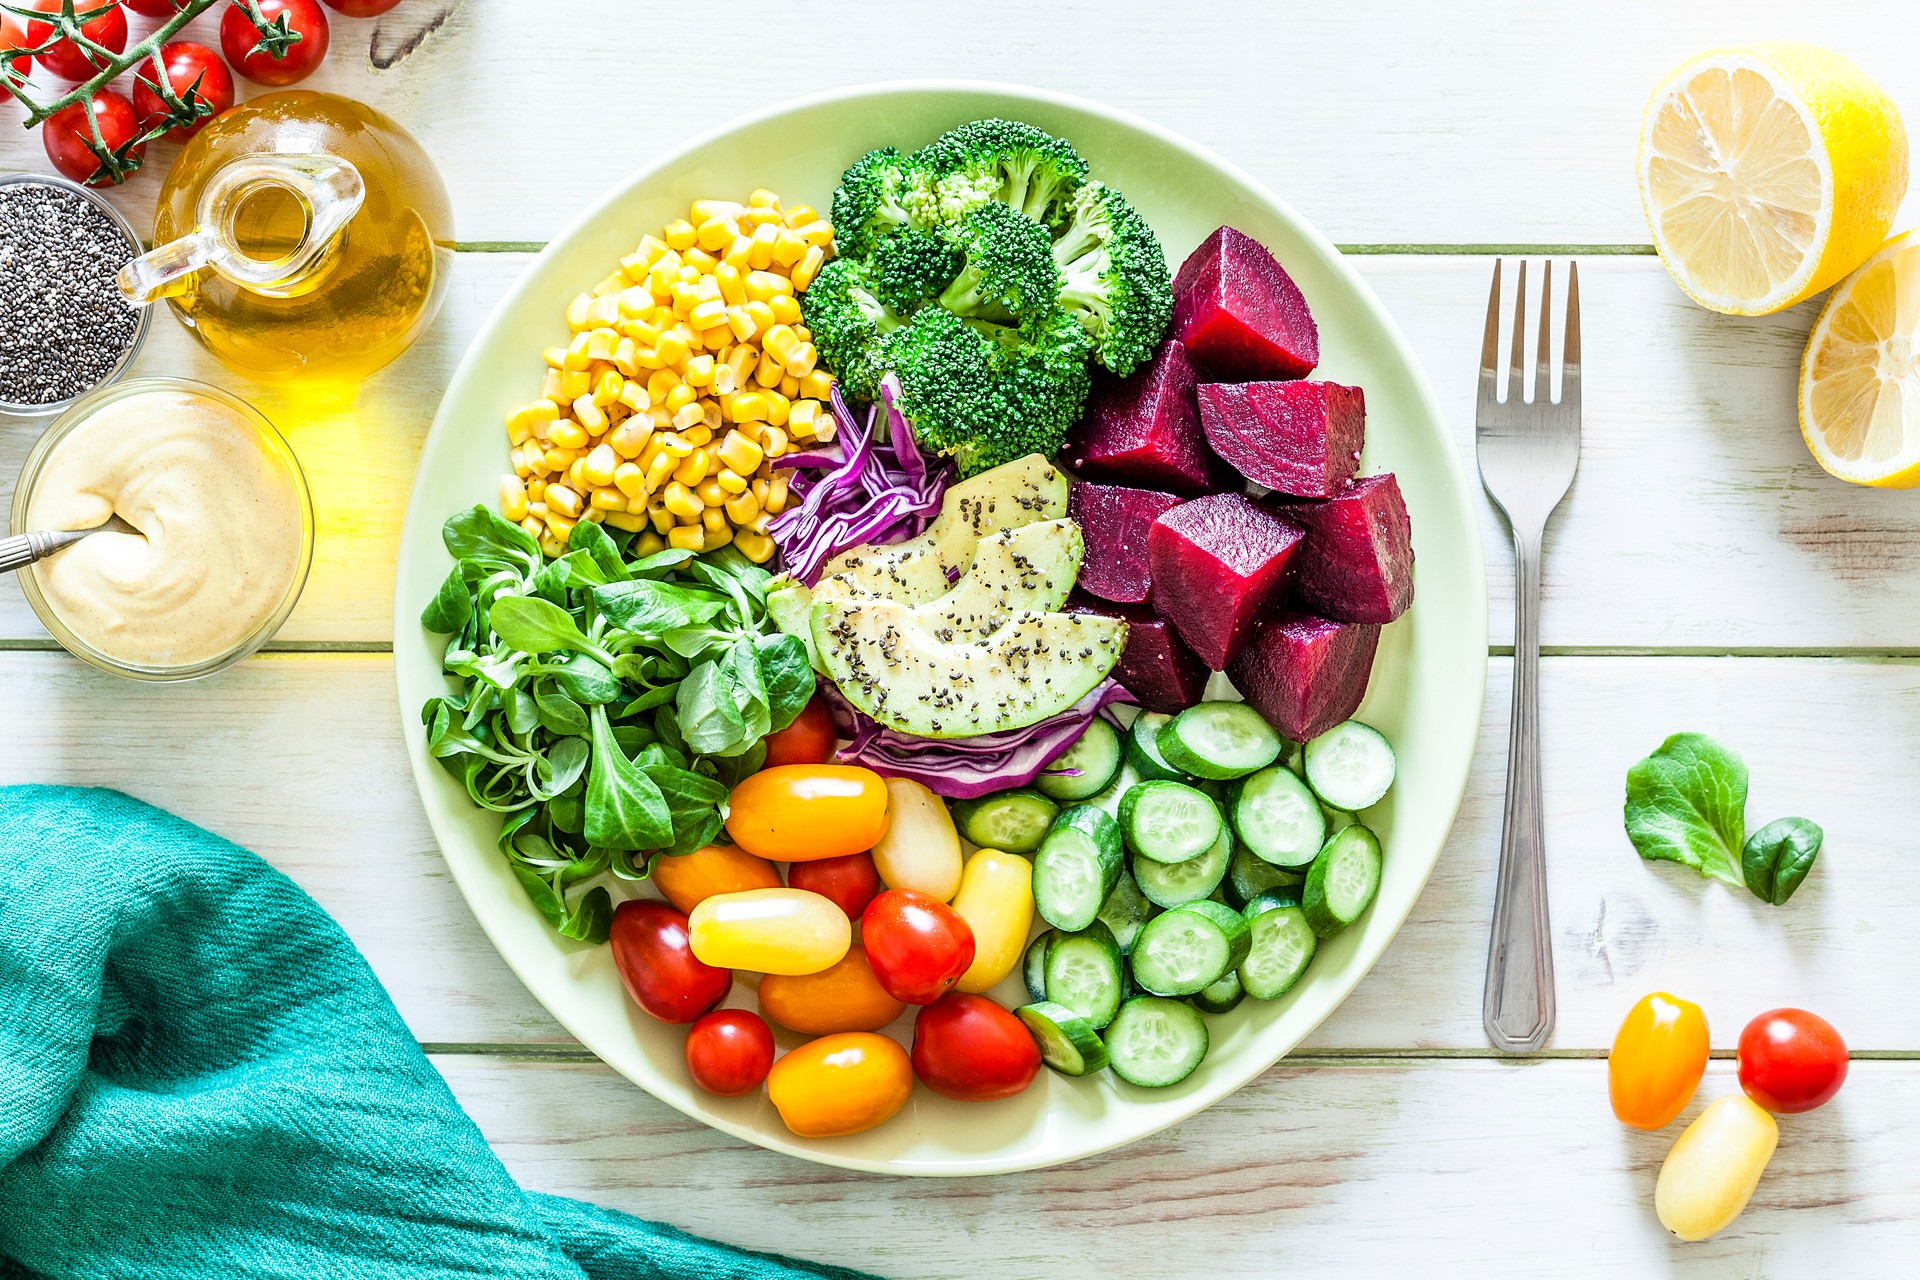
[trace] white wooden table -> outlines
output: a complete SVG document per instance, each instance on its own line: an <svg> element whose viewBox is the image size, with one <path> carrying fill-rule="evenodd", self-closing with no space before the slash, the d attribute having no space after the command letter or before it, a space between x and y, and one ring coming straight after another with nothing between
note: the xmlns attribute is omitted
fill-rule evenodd
<svg viewBox="0 0 1920 1280"><path fill-rule="evenodd" d="M910 1276L1270 1273L1282 1269L1718 1276L1908 1273L1920 1226L1920 1006L1907 989L1920 961L1913 760L1920 749L1920 498L1848 488L1817 470L1794 430L1794 374L1813 308L1742 322L1692 309L1651 257L1631 171L1640 109L1655 80L1688 53L1723 42L1790 33L1857 57L1920 120L1920 67L1901 0L1619 0L1611 4L1356 0L1325 6L1212 3L733 3L711 39L687 39L684 17L622 0L407 0L384 20L336 23L332 58L311 83L375 103L411 128L439 162L455 197L462 248L446 310L431 336L344 406L302 406L225 373L161 316L138 369L233 383L288 429L310 473L321 518L316 567L300 608L268 653L203 684L147 688L94 672L57 650L10 582L0 583L0 780L114 785L248 845L290 873L341 920L502 1158L528 1186L587 1197L734 1242ZM1548 534L1542 687L1559 1025L1548 1052L1522 1062L1489 1051L1478 1018L1503 781L1511 604L1506 536L1483 502L1494 644L1484 733L1464 807L1424 898L1381 964L1298 1053L1235 1096L1155 1139L1059 1170L983 1180L900 1180L845 1174L761 1151L693 1123L619 1079L568 1038L511 976L472 921L435 849L407 772L389 654L393 554L414 462L441 389L472 333L542 241L617 177L681 140L747 110L837 83L922 76L992 77L1096 97L1185 133L1252 171L1348 250L1414 345L1470 464L1473 369L1492 253L1580 258L1586 310L1587 412L1580 478ZM1650 1211L1654 1173L1674 1135L1624 1131L1606 1107L1603 1055L1625 1007L1656 987L1700 1001L1725 1058L1746 1018L1775 1004L1805 1005L1832 1018L1857 1052L1851 1080L1834 1105L1782 1123L1781 1147L1746 1217L1712 1243L1672 1245ZM1820 867L1784 910L1636 858L1621 831L1622 776L1629 763L1683 727L1719 734L1750 760L1757 819L1804 812L1829 833ZM0 168L45 168L39 145L0 104ZM38 427L0 423L0 497ZM145 226L158 179L144 175L115 197ZM1734 1088L1732 1062L1716 1060L1693 1108Z"/></svg>

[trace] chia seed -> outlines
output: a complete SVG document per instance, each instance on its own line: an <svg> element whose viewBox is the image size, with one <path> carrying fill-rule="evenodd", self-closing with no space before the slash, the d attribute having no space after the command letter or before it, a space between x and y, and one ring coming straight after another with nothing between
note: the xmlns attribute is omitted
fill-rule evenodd
<svg viewBox="0 0 1920 1280"><path fill-rule="evenodd" d="M49 183L0 183L0 329L0 402L24 406L53 405L82 394L110 377L136 339L141 316L119 291L114 276L139 250L113 219L84 196Z"/></svg>

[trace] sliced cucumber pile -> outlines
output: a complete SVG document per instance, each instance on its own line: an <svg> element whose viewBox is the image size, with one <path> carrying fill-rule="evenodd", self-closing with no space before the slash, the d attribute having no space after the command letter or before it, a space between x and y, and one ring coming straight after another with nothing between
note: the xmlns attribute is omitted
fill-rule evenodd
<svg viewBox="0 0 1920 1280"><path fill-rule="evenodd" d="M1035 788L1052 799L1068 803L1086 800L1097 795L1111 783L1121 768L1123 755L1120 733L1108 720L1095 716L1081 736L1063 755L1054 760L1034 781Z"/></svg>
<svg viewBox="0 0 1920 1280"><path fill-rule="evenodd" d="M1143 712L1133 720L1125 747L1125 758L1142 780L1179 780L1186 776L1163 758L1157 744L1158 730L1172 719L1163 713Z"/></svg>
<svg viewBox="0 0 1920 1280"><path fill-rule="evenodd" d="M1167 779L1142 782L1122 798L1118 820L1129 850L1162 863L1179 863L1201 856L1214 846L1223 831L1223 817L1213 799L1197 788Z"/></svg>
<svg viewBox="0 0 1920 1280"><path fill-rule="evenodd" d="M1157 729L1154 742L1162 759L1170 766L1203 779L1228 780L1241 777L1272 764L1282 751L1283 741L1256 711L1244 703L1217 700L1186 709Z"/></svg>
<svg viewBox="0 0 1920 1280"><path fill-rule="evenodd" d="M1337 725L1304 745L1304 778L1315 794L1331 808L1352 814L1368 808L1382 799L1394 781L1396 763L1394 753L1384 736L1367 724L1351 720Z"/></svg>
<svg viewBox="0 0 1920 1280"><path fill-rule="evenodd" d="M1070 932L1083 929L1093 923L1124 870L1123 842L1118 824L1103 809L1090 805L1076 805L1061 812L1038 848L1033 862L1032 889L1036 911L1050 926Z"/></svg>

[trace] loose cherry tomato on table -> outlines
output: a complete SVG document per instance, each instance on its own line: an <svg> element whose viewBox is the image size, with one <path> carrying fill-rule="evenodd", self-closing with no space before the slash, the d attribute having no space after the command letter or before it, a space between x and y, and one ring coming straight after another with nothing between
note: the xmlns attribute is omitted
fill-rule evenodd
<svg viewBox="0 0 1920 1280"><path fill-rule="evenodd" d="M781 887L781 879L774 865L735 846L707 846L685 855L656 854L650 864L650 879L677 909L690 913L706 898L756 889Z"/></svg>
<svg viewBox="0 0 1920 1280"><path fill-rule="evenodd" d="M691 1023L722 1002L732 987L733 975L728 969L709 966L695 956L689 942L688 917L664 903L632 899L617 906L610 925L609 944L616 966L629 995L651 1016L669 1023Z"/></svg>
<svg viewBox="0 0 1920 1280"><path fill-rule="evenodd" d="M118 7L108 7L108 0L75 0L75 16L82 19L80 30L89 41L115 53L124 51L129 36L125 14ZM36 57L38 63L50 73L65 80L77 82L90 79L107 64L105 59L82 48L69 38L63 38ZM55 23L30 18L25 24L25 40L28 47L41 45L56 33ZM25 0L21 7L44 13L59 14L62 9L62 0Z"/></svg>
<svg viewBox="0 0 1920 1280"><path fill-rule="evenodd" d="M887 832L888 794L884 781L874 772L861 767L821 764L766 768L741 781L731 792L726 828L733 840L748 852L777 861L798 862L868 851Z"/></svg>
<svg viewBox="0 0 1920 1280"><path fill-rule="evenodd" d="M1659 1129L1676 1118L1689 1102L1705 1071L1709 1049L1708 1027L1700 1007L1664 992L1652 992L1631 1008L1617 1033L1608 1057L1608 1085L1613 1112L1624 1125L1645 1130Z"/></svg>
<svg viewBox="0 0 1920 1280"><path fill-rule="evenodd" d="M359 18L381 15L394 7L400 0L325 0L330 7L345 16Z"/></svg>
<svg viewBox="0 0 1920 1280"><path fill-rule="evenodd" d="M830 713L823 699L816 693L788 726L764 738L767 750L764 768L798 764L824 764L832 759L837 739L837 733Z"/></svg>
<svg viewBox="0 0 1920 1280"><path fill-rule="evenodd" d="M1802 1009L1780 1008L1759 1015L1745 1027L1738 1042L1738 1076L1742 1089L1755 1103L1775 1114L1793 1114L1817 1108L1831 1099L1845 1083L1849 1065L1847 1047L1836 1029L1822 1018Z"/></svg>
<svg viewBox="0 0 1920 1280"><path fill-rule="evenodd" d="M279 25L283 15L285 29L300 38L284 47L281 57L275 58L263 43L266 39L250 19L244 6L228 6L221 20L219 32L222 52L237 73L257 83L279 87L293 84L309 76L325 58L330 40L328 21L316 0L258 0L259 13L271 24Z"/></svg>
<svg viewBox="0 0 1920 1280"><path fill-rule="evenodd" d="M717 1010L701 1016L690 1026L685 1046L685 1056L690 1076L704 1091L721 1096L737 1096L753 1090L765 1080L774 1062L775 1046L769 1026L758 1016L746 1010Z"/></svg>
<svg viewBox="0 0 1920 1280"><path fill-rule="evenodd" d="M819 894L783 887L716 895L701 902L690 915L689 935L694 954L708 964L780 975L816 974L843 959L851 946L851 922L843 912Z"/></svg>
<svg viewBox="0 0 1920 1280"><path fill-rule="evenodd" d="M862 852L839 857L794 863L787 874L790 887L817 893L829 899L851 918L858 918L876 895L882 891L882 885L872 857L868 853Z"/></svg>
<svg viewBox="0 0 1920 1280"><path fill-rule="evenodd" d="M937 1093L962 1101L992 1100L1011 1096L1027 1089L1037 1074L1042 1062L1038 1044L1020 1019L987 997L953 991L925 1007L917 1014L911 1059L916 1077Z"/></svg>
<svg viewBox="0 0 1920 1280"><path fill-rule="evenodd" d="M897 1114L912 1092L914 1074L906 1050L886 1036L862 1031L824 1036L781 1056L767 1079L769 1096L788 1128L798 1136L815 1138L842 1136L872 1128Z"/></svg>
<svg viewBox="0 0 1920 1280"><path fill-rule="evenodd" d="M115 180L93 149L93 136L83 102L75 102L57 111L42 124L40 132L47 155L58 171L72 180L90 185L107 185ZM92 98L100 137L109 151L117 152L139 134L133 105L126 97L111 90L101 89ZM142 143L130 149L129 156L136 160L143 158L146 144Z"/></svg>
<svg viewBox="0 0 1920 1280"><path fill-rule="evenodd" d="M811 1035L856 1031L877 1031L894 1021L907 1006L881 988L863 947L855 944L839 962L820 972L807 975L766 975L760 981L757 994L761 1011L772 1021L791 1030Z"/></svg>
<svg viewBox="0 0 1920 1280"><path fill-rule="evenodd" d="M1745 1207L1778 1144L1778 1128L1772 1116L1741 1093L1716 1098L1683 1132L1665 1159L1656 1180L1655 1207L1660 1223L1682 1241L1700 1241L1729 1226Z"/></svg>
<svg viewBox="0 0 1920 1280"><path fill-rule="evenodd" d="M159 91L163 74L166 87L184 101L189 93L209 107L210 112L195 119L191 124L174 127L161 136L172 142L184 142L234 104L234 84L227 66L213 50L191 41L168 42L160 51L160 68L152 57L140 65L134 87L133 102L141 131L148 130L169 114L169 108Z"/></svg>
<svg viewBox="0 0 1920 1280"><path fill-rule="evenodd" d="M945 903L912 890L888 890L875 897L862 915L862 942L879 984L890 996L910 1004L928 1005L949 991L974 962L975 942L969 923Z"/></svg>

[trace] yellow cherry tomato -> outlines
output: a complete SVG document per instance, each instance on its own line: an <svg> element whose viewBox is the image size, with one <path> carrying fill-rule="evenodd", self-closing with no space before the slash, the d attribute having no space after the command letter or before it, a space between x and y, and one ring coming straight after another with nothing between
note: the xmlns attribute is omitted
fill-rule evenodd
<svg viewBox="0 0 1920 1280"><path fill-rule="evenodd" d="M959 979L955 989L969 993L986 992L1009 974L1020 961L1028 940L1034 909L1031 886L1032 866L1026 858L992 849L980 849L966 862L959 890L950 904L972 930L975 942L974 962Z"/></svg>
<svg viewBox="0 0 1920 1280"><path fill-rule="evenodd" d="M888 778L885 783L889 799L889 818L887 832L870 850L880 878L887 887L919 892L949 903L960 886L963 863L961 842L945 802L923 785L908 779Z"/></svg>
<svg viewBox="0 0 1920 1280"><path fill-rule="evenodd" d="M790 1130L799 1136L813 1138L843 1136L873 1128L895 1115L910 1097L914 1079L910 1059L900 1044L885 1036L867 1032L848 1032L818 1038L784 1055L774 1065L767 1079L769 1097Z"/></svg>
<svg viewBox="0 0 1920 1280"><path fill-rule="evenodd" d="M782 881L774 865L735 846L707 846L680 857L657 853L651 863L650 878L674 907L684 913L689 913L701 902L715 895L782 886Z"/></svg>
<svg viewBox="0 0 1920 1280"><path fill-rule="evenodd" d="M1628 1013L1615 1038L1608 1059L1608 1085L1613 1112L1622 1123L1643 1130L1656 1130L1671 1122L1687 1106L1703 1076L1710 1052L1707 1022L1699 1006L1664 992L1653 992L1636 1003Z"/></svg>
<svg viewBox="0 0 1920 1280"><path fill-rule="evenodd" d="M812 1035L857 1031L874 1031L889 1025L905 1010L905 1004L888 994L880 985L862 947L855 944L833 967L808 975L768 975L761 980L758 990L759 1007L768 1019L791 1030Z"/></svg>
<svg viewBox="0 0 1920 1280"><path fill-rule="evenodd" d="M1743 1211L1776 1147L1779 1133L1773 1117L1741 1092L1712 1102L1683 1132L1661 1167L1655 1190L1655 1207L1661 1224L1684 1241L1702 1241L1728 1226Z"/></svg>
<svg viewBox="0 0 1920 1280"><path fill-rule="evenodd" d="M717 968L753 970L766 974L790 975L813 974L829 968L845 956L851 943L851 922L838 906L820 894L793 888L766 888L713 896L701 901L689 915L689 943L696 959Z"/></svg>
<svg viewBox="0 0 1920 1280"><path fill-rule="evenodd" d="M777 861L796 862L843 856L870 850L888 829L888 790L879 775L862 767L819 764L796 764L764 769L743 780L731 791L726 829L735 842L750 853Z"/></svg>

